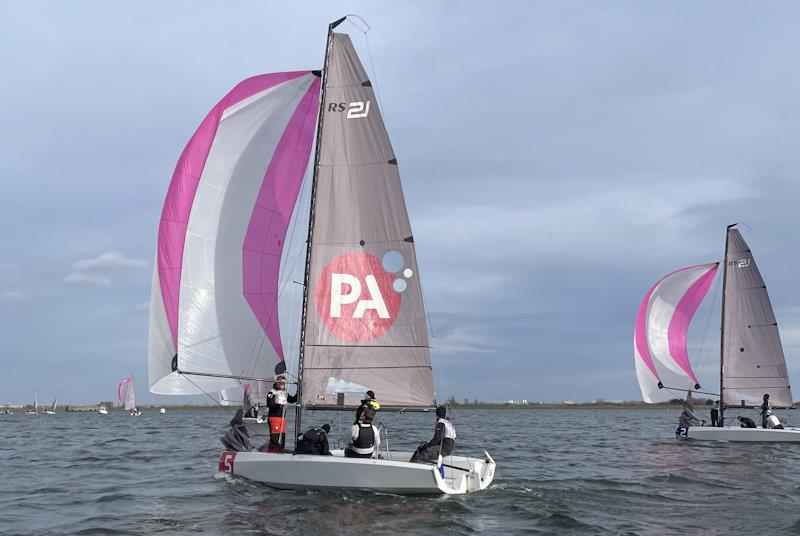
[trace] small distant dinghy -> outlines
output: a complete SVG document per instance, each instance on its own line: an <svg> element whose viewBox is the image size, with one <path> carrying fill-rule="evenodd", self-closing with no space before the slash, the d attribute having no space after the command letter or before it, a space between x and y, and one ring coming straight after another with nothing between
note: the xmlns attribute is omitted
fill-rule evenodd
<svg viewBox="0 0 800 536"><path fill-rule="evenodd" d="M124 403L124 409L130 412L131 416L141 416L141 411L137 408L135 400L135 392L133 375L121 381L118 387L118 397L120 401Z"/></svg>
<svg viewBox="0 0 800 536"><path fill-rule="evenodd" d="M277 375L287 374L283 343L300 327L297 373L292 382L297 384L294 441L303 433L302 416L308 410L354 411L367 389L375 390L383 410L430 410L436 406L425 312L413 238L402 190L397 162L370 82L347 34L333 32L345 17L329 25L323 70L266 74L243 81L222 99L205 118L179 158L163 209L151 293L149 355L150 392L169 395L207 394L246 386L271 388ZM387 448L371 459L347 458L340 449L327 457L286 452L222 451L218 469L281 489L358 489L407 494L460 494L484 490L492 483L496 465L487 452L483 457L449 456L430 464L410 462L412 452L394 452ZM279 314L280 304L291 298L293 266L303 267L302 310L296 319ZM300 194L314 145L314 157L305 201ZM308 235L295 236L291 222L302 228L307 214Z"/></svg>
<svg viewBox="0 0 800 536"><path fill-rule="evenodd" d="M58 393L49 409L45 409L41 412L44 414L51 415L55 415L56 413L58 398Z"/></svg>
<svg viewBox="0 0 800 536"><path fill-rule="evenodd" d="M108 413L108 411L106 407L104 406L100 406L99 410L98 408L98 413L102 415L107 415Z"/></svg>
<svg viewBox="0 0 800 536"><path fill-rule="evenodd" d="M749 247L734 224L727 227L723 275L722 321L720 357L720 394L703 392L689 361L686 340L689 324L715 277L719 263L702 264L674 271L661 278L647 293L639 308L634 335L634 349L636 373L644 400L649 403L665 401L693 391L720 397L720 426L679 426L675 432L677 438L683 440L749 442L800 442L800 428L781 427L751 428L741 426L738 420L730 419L735 425L725 426L725 414L740 409L759 408L764 394L768 394L774 408L794 408L786 363L774 314L766 286ZM691 397L687 396L683 410L692 413ZM779 426L778 418L771 415L767 426Z"/></svg>
<svg viewBox="0 0 800 536"><path fill-rule="evenodd" d="M160 411L161 414L165 414L166 413L166 409L165 408L161 408Z"/></svg>
<svg viewBox="0 0 800 536"><path fill-rule="evenodd" d="M33 410L27 410L26 413L28 415L35 415L39 413L38 393L35 393L34 398Z"/></svg>

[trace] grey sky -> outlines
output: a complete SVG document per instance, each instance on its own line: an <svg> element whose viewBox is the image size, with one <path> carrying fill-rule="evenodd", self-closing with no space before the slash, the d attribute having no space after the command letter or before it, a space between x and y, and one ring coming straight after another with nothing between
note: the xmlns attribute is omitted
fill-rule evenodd
<svg viewBox="0 0 800 536"><path fill-rule="evenodd" d="M146 377L147 305L157 223L168 182L181 149L211 106L242 78L261 73L321 67L326 23L346 13L360 13L373 28L369 35L378 93L403 178L434 335L434 363L439 394L475 398L579 399L638 399L633 369L632 332L637 305L651 283L670 269L721 258L724 224L740 220L772 295L793 379L800 377L800 302L795 283L800 156L800 61L799 6L790 3L498 2L345 3L213 2L5 2L0 3L0 110L4 122L0 134L0 224L3 248L0 252L0 401L28 401L36 388L45 400L60 390L65 401L112 399L117 381L132 371L144 401ZM713 348L719 324L709 297L697 315L690 339L706 384L716 382ZM367 68L372 71L363 37L348 24Z"/></svg>

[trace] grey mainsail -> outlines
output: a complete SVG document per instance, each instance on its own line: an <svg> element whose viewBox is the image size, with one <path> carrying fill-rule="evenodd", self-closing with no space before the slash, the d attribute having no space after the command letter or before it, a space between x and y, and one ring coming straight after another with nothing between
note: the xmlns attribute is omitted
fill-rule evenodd
<svg viewBox="0 0 800 536"><path fill-rule="evenodd" d="M759 405L765 393L769 394L773 406L789 406L793 404L786 363L774 314L766 286L749 248L738 229L730 228L727 233L725 272L726 281L723 317L722 366L722 397L725 405Z"/></svg>
<svg viewBox="0 0 800 536"><path fill-rule="evenodd" d="M307 407L336 405L349 406L356 404L368 388L374 390L382 404L402 406L431 406L435 400L425 313L417 267L413 238L405 204L396 160L368 77L358 58L348 35L333 33L328 59L319 150L307 294L302 377L303 402Z"/></svg>

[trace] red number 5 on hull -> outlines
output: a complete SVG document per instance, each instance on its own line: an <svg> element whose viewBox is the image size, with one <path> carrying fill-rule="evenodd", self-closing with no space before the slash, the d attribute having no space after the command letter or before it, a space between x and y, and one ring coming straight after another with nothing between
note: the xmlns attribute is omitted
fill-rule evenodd
<svg viewBox="0 0 800 536"><path fill-rule="evenodd" d="M223 451L220 456L219 461L219 465L218 469L221 472L233 473L234 463L235 458L237 453L234 451Z"/></svg>

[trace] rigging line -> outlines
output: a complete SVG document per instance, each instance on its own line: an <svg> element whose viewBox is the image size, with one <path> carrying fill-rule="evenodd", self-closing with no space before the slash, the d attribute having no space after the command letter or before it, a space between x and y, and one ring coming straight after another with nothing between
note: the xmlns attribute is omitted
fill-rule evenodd
<svg viewBox="0 0 800 536"><path fill-rule="evenodd" d="M220 406L225 407L223 404L207 392L201 388L185 375L182 374L178 377L182 377L188 381L196 388L211 399L217 404Z"/></svg>
<svg viewBox="0 0 800 536"><path fill-rule="evenodd" d="M380 90L380 85L378 82L377 74L374 63L374 59L369 40L368 33L371 28L367 22L361 17L355 14L350 14L345 17L347 21L356 28L363 34L369 59L371 73L370 81L371 81L379 108L385 112L384 103ZM348 17L354 17L358 19L366 26L366 30L362 28L350 19ZM382 114L383 121L388 131L388 122L386 117Z"/></svg>

